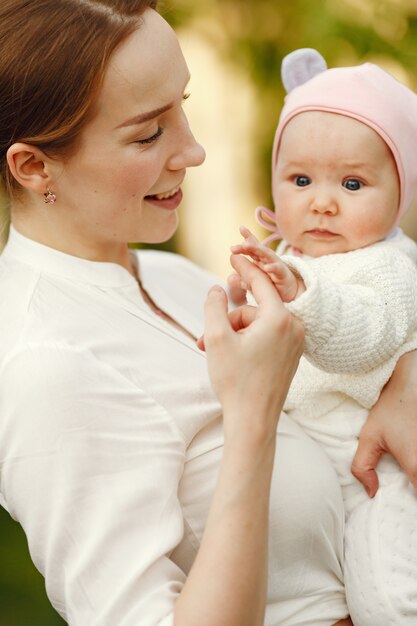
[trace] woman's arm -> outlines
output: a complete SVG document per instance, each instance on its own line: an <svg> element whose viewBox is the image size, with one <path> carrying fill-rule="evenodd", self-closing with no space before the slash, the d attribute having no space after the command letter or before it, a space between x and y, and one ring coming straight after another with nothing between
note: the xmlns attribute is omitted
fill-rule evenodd
<svg viewBox="0 0 417 626"><path fill-rule="evenodd" d="M136 379L93 350L55 341L22 343L3 365L0 381L0 456L2 460L0 487L12 516L22 524L29 541L32 558L45 577L49 599L68 624L168 626L223 626L261 626L266 598L269 491L279 414L302 349L303 330L297 321L286 311L269 279L246 259L233 262L241 269L260 306L235 311L229 324L224 293L214 290L208 299L206 338L211 379L224 409L225 447L217 484L202 544L188 579L170 556L184 536L183 513L177 493L184 460L184 436L162 404ZM122 344L114 343L117 352Z"/></svg>
<svg viewBox="0 0 417 626"><path fill-rule="evenodd" d="M361 433L357 452L352 464L352 473L364 486L369 495L373 498L378 488L378 480L376 469L379 460L383 454L387 452L391 453L402 467L412 484L417 488L417 351L405 355L399 360L391 378L386 385L378 401L371 411Z"/></svg>
<svg viewBox="0 0 417 626"><path fill-rule="evenodd" d="M259 306L255 308L245 306L228 317L226 294L219 288L212 289L207 299L205 344L212 383L224 410L225 448L216 489L202 541L197 557L177 602L175 612L175 626L186 626L197 623L201 626L259 626L263 624L266 598L268 565L267 560L270 481L275 451L275 441L278 418L302 350L303 334L301 326L285 309L273 285L262 271L246 259L235 257L232 262L236 270L250 287Z"/></svg>

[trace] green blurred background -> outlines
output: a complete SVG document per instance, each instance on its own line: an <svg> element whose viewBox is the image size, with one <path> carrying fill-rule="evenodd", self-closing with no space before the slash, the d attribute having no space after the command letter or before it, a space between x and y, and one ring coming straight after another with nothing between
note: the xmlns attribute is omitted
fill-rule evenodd
<svg viewBox="0 0 417 626"><path fill-rule="evenodd" d="M244 222L251 226L253 202L272 206L269 188L271 144L283 95L278 78L282 57L297 47L314 47L321 51L329 66L348 65L370 60L377 62L413 88L417 89L417 0L294 0L290 2L266 0L164 0L163 14L177 30L196 79L190 106L190 120L204 133L208 109L220 106L224 109L214 121L207 142L239 162L237 174L227 159L210 161L209 146L207 162L200 179L195 177L190 180L190 196L178 234L167 246L186 254L222 276L226 272L222 255L227 256L227 245L232 242L239 223ZM20 527L0 508L0 626L57 626L64 623L50 607L46 598L42 578L31 564L25 539ZM245 198L246 202L234 209L222 190L206 182L219 177L220 167L228 178L236 177L236 188L230 191L230 198ZM238 114L242 117L242 124L238 140L228 135L227 128ZM222 75L221 80L211 83L204 58L216 59L212 66ZM416 239L417 229L414 209L407 219L405 230ZM205 218L216 234L221 232L224 239L216 241L217 247L211 248ZM208 196L208 209L204 209L203 197ZM227 92L222 101L218 91ZM242 85L242 99L236 86ZM243 153L249 156L240 162ZM235 93L229 94L230 85Z"/></svg>

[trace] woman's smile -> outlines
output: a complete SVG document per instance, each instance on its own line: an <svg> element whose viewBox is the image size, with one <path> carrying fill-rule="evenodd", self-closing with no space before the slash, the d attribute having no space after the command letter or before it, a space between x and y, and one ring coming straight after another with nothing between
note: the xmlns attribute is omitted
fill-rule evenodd
<svg viewBox="0 0 417 626"><path fill-rule="evenodd" d="M180 185L177 185L176 187L166 192L156 194L146 195L144 200L159 207L164 208L169 210L173 210L177 209L180 204L182 200L183 194Z"/></svg>

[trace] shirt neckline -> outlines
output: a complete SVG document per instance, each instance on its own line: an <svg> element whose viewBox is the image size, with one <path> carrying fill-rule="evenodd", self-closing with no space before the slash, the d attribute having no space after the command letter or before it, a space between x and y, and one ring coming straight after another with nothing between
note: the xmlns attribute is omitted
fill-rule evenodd
<svg viewBox="0 0 417 626"><path fill-rule="evenodd" d="M105 287L118 287L133 286L137 288L136 278L124 267L115 263L94 261L70 255L40 243L23 235L11 224L8 241L2 253L3 258L16 260L26 264L32 268L53 275L76 281L93 284ZM137 268L137 256L133 249L130 253L135 268Z"/></svg>

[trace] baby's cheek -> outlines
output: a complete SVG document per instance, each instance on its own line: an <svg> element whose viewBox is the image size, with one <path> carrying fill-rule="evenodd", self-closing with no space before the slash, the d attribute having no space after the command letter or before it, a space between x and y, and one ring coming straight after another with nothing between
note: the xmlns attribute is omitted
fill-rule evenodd
<svg viewBox="0 0 417 626"><path fill-rule="evenodd" d="M277 228L281 235L282 233L283 235L283 231L286 231L288 226L285 211L280 210L277 206L275 209L275 216Z"/></svg>
<svg viewBox="0 0 417 626"><path fill-rule="evenodd" d="M300 221L297 217L297 213L289 199L285 197L285 194L281 194L278 199L279 201L275 208L276 224L281 235L288 241L293 237L297 228L297 224L300 225Z"/></svg>
<svg viewBox="0 0 417 626"><path fill-rule="evenodd" d="M350 230L351 234L355 239L357 241L358 247L363 247L384 239L391 229L391 223L377 215L371 216L362 216L362 219L355 220L354 224L351 224Z"/></svg>

